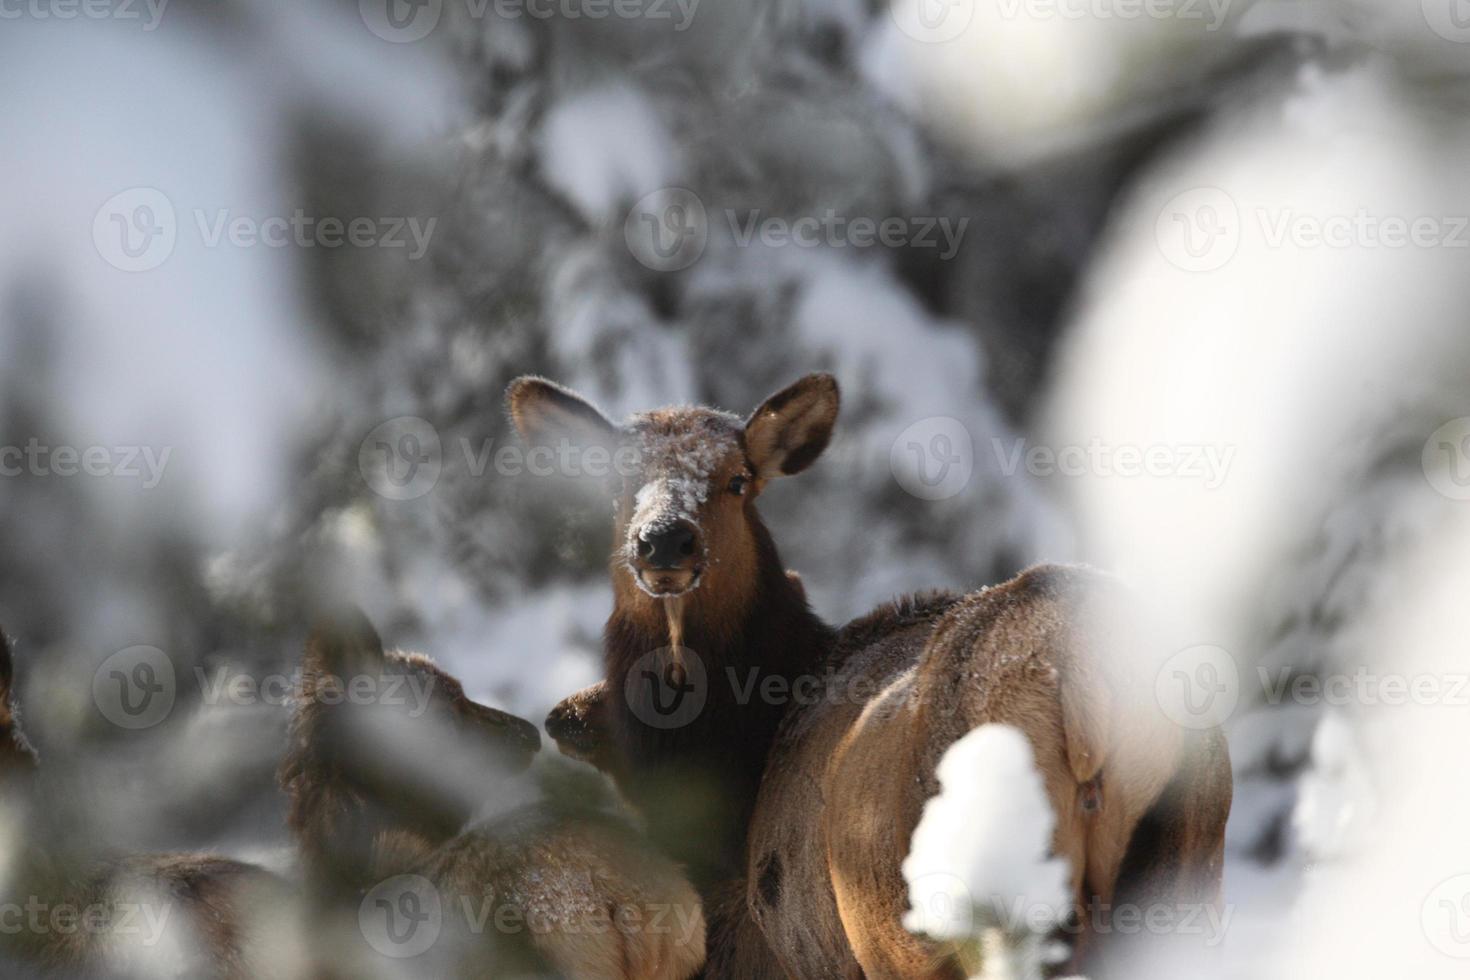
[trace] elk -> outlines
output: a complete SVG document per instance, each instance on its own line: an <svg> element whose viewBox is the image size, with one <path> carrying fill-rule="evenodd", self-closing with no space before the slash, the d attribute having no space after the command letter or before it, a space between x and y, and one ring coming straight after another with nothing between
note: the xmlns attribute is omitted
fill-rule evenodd
<svg viewBox="0 0 1470 980"><path fill-rule="evenodd" d="M835 385L818 379L778 395L747 420L705 408L666 409L634 416L625 427L615 426L587 401L545 380L527 377L513 383L507 396L512 420L524 440L534 445L635 449L640 472L617 482L613 564L614 608L603 635L609 699L606 722L624 790L647 816L653 834L686 866L707 900L742 869L745 829L784 707L753 698L742 703L724 677L725 670L793 680L813 672L833 639L833 631L810 610L801 587L786 575L770 535L752 506L767 481L803 470L825 448L835 417ZM691 718L662 720L673 697L687 691L690 669L701 671L693 697L705 700Z"/></svg>
<svg viewBox="0 0 1470 980"><path fill-rule="evenodd" d="M362 896L402 875L434 890L449 939L439 939L431 961L440 976L503 978L560 975L598 980L686 980L704 962L704 921L699 899L676 865L649 847L629 821L598 806L597 776L560 787L553 773L537 783L523 776L539 749L540 735L531 723L469 700L459 682L422 655L387 650L362 612L345 608L323 617L310 633L303 661L301 695L291 725L291 745L279 774L290 801L289 823L298 840L310 892L326 930L344 909L348 936L357 928ZM365 967L353 965L340 975L361 976ZM391 906L407 893L393 892L383 897ZM363 696L346 697L355 685Z"/></svg>
<svg viewBox="0 0 1470 980"><path fill-rule="evenodd" d="M0 899L7 918L0 932L0 957L23 975L212 978L231 980L298 976L291 936L294 889L288 882L258 866L207 854L116 855L92 853L72 840L55 839L54 817L38 756L19 725L13 692L14 672L11 645L0 630L0 769L8 837ZM56 913L66 914L70 923L57 921ZM32 907L40 911L40 919L29 916Z"/></svg>
<svg viewBox="0 0 1470 980"><path fill-rule="evenodd" d="M1054 849L1069 860L1078 906L1129 899L1218 902L1230 782L1228 752L1218 731L1187 737L1139 702L1110 607L1124 592L1104 574L1082 568L1037 567L1002 585L966 595L936 593L905 597L835 631L809 610L799 583L788 577L754 503L768 481L805 470L828 445L840 403L835 378L809 375L764 401L747 419L705 408L672 408L643 413L618 426L582 397L541 378L521 378L507 391L511 419L524 440L535 445L632 448L641 467L614 484L613 610L604 637L606 680L558 707L547 724L575 753L612 761L612 772L673 852L704 863L696 878L711 914L711 977L962 977L953 949L903 930L906 893L900 867L943 752L969 730L989 722L1009 723L1027 735L1057 818ZM703 708L667 727L657 716L659 689L699 694ZM751 690L792 691L800 680L819 685L818 694L787 710L792 698L749 697ZM680 793L700 793L709 830L689 822ZM1079 960L1089 942L1085 928L1076 943Z"/></svg>

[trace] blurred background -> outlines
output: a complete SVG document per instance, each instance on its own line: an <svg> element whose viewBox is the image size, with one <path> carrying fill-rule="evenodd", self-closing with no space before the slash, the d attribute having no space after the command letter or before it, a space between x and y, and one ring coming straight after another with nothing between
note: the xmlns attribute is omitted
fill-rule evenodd
<svg viewBox="0 0 1470 980"><path fill-rule="evenodd" d="M608 610L609 507L578 483L511 471L502 393L513 376L540 372L588 394L614 416L669 403L704 402L743 413L805 371L834 371L844 388L838 438L818 467L767 492L761 508L820 614L840 622L903 590L992 584L1041 559L1086 561L1123 574L1169 624L1185 673L1220 694L1237 772L1219 975L1457 976L1470 952L1465 609L1470 481L1470 7L1461 0L663 0L105 0L24 0L0 12L0 621L16 641L23 722L49 770L75 781L77 835L129 847L210 847L269 860L285 842L274 776L288 713L279 696L221 693L228 678L288 677L298 662L307 596L326 587L362 603L390 643L431 653L478 699L539 721L555 701L598 677L599 630ZM114 669L172 671L166 708L130 727L105 706Z"/></svg>

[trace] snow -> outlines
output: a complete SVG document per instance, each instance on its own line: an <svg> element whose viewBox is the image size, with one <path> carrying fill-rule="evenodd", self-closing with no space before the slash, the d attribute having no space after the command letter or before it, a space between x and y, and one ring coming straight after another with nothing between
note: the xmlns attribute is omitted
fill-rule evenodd
<svg viewBox="0 0 1470 980"><path fill-rule="evenodd" d="M1316 860L1349 857L1372 843L1371 828L1374 822L1378 791L1373 784L1365 755L1349 722L1338 713L1330 712L1323 717L1313 738L1311 768L1303 777L1299 800L1293 813L1294 828L1305 854Z"/></svg>
<svg viewBox="0 0 1470 980"><path fill-rule="evenodd" d="M1026 737L1012 726L988 724L969 732L946 751L937 769L941 792L926 803L902 869L909 888L910 908L903 921L908 930L960 944L978 943L985 948L986 977L1003 977L997 961L1018 960L1017 978L1037 976L1046 953L1044 937L1070 910L1069 870L1064 859L1050 857L1055 818Z"/></svg>
<svg viewBox="0 0 1470 980"><path fill-rule="evenodd" d="M866 43L868 78L898 104L917 110L939 135L982 161L1011 166L1085 143L1102 131L1123 127L1165 104L1169 96L1230 51L1232 19L1242 7L1230 2L1153 4L1165 11L1162 15L1126 14L1141 7L1103 2L1070 4L999 0L926 7L914 0L893 0L895 25L880 23Z"/></svg>
<svg viewBox="0 0 1470 980"><path fill-rule="evenodd" d="M838 622L898 593L941 584L972 589L1036 559L1084 559L1125 573L1185 645L1220 642L1241 662L1247 692L1229 726L1238 790L1227 836L1226 899L1240 911L1211 973L1229 977L1451 975L1462 964L1430 941L1436 889L1466 870L1461 717L1452 711L1259 703L1255 670L1455 672L1467 550L1452 501L1433 492L1419 452L1436 425L1468 413L1463 249L1319 249L1267 235L1285 214L1464 215L1468 139L1455 98L1470 46L1453 40L1452 3L1232 3L1229 28L1201 35L1198 24L1006 17L1040 5L984 0L958 39L916 43L887 10L856 0L705 6L675 45L658 24L451 20L422 44L390 45L363 29L355 4L234 2L207 14L171 6L157 33L20 17L0 31L0 78L9 96L0 126L0 427L82 445L132 443L173 449L164 484L145 493L118 481L5 481L1 613L20 638L28 722L49 759L88 772L97 839L168 844L221 824L279 841L270 772L282 718L270 709L185 711L123 762L96 730L84 676L109 652L140 642L178 656L274 670L299 658L301 593L329 581L366 607L391 643L428 651L479 700L539 720L556 700L598 678L599 633L609 610L605 500L580 521L545 506L543 491L451 466L458 440L501 436L499 393L511 375L537 370L585 392L621 416L657 405L721 402L741 413L809 369L836 372L845 401L833 446L807 474L773 484L759 506L823 616ZM443 220L427 260L411 270L345 252L211 248L199 244L193 209L265 216L305 202L380 211L402 186L420 190ZM1030 771L1002 741L947 773L932 819L951 828L913 856L959 872L930 896L988 895L1023 887L1044 863L1032 848L993 855L974 820L1007 821L1016 793L993 773ZM913 267L913 251L735 243L724 209L762 208L768 217L976 215L952 256ZM995 446L1212 443L1235 452L1226 482L1212 489L1168 478L1048 480L1006 469ZM354 472L358 442L385 417L431 418L447 452L441 486L419 502L377 499ZM688 182L708 206L710 241L696 265L675 276L640 267L620 234L627 205L652 190ZM100 204L131 185L160 188L180 212L179 243L159 269L129 274L104 263L90 233ZM1333 55L1244 106L1187 93L1212 68L1284 27L1325 37ZM971 475L953 498L921 500L900 487L889 454L910 426L954 417L972 441ZM1223 190L1243 221L1237 253L1218 269L1181 269L1159 227L1178 195ZM721 440L685 448L655 444L635 523L643 532L698 513ZM1071 304L1048 392L1015 409L999 398L1015 337L1048 339L1054 327L1029 301L1045 292ZM1101 155L1056 178L1057 153L1098 141L1148 162L1136 173ZM1182 99L1203 138L1166 126L1157 145L1119 137L1135 122L1157 122ZM982 918L955 935L1040 956ZM964 304L957 293L1004 294L1014 278L1027 284L1015 306ZM1091 211L1112 213L1100 242Z"/></svg>
<svg viewBox="0 0 1470 980"><path fill-rule="evenodd" d="M1402 809L1439 813L1457 795L1429 769L1442 746L1464 740L1445 731L1423 743L1435 711L1352 704L1342 714L1295 702L1262 705L1263 679L1283 669L1318 674L1409 671L1403 636L1424 598L1412 570L1453 518L1453 504L1430 488L1420 457L1425 440L1445 419L1464 414L1463 382L1470 360L1461 314L1467 297L1454 248L1387 249L1361 237L1334 248L1268 234L1274 223L1303 216L1422 216L1462 214L1466 180L1435 148L1439 140L1465 145L1465 127L1430 123L1436 98L1405 84L1386 60L1370 58L1343 68L1303 70L1286 93L1271 93L1217 120L1200 141L1156 162L1118 211L1091 270L1058 366L1043 429L1056 445L1095 437L1115 445L1207 444L1237 449L1229 477L1213 491L1180 479L1111 480L1095 475L1068 485L1089 560L1125 572L1180 649L1201 641L1222 644L1241 664L1242 709L1227 724L1237 768L1236 801L1227 836L1226 891L1242 914L1212 966L1217 976L1372 976L1413 967L1416 976L1448 974L1417 924L1424 897L1465 860L1439 836L1436 855ZM1231 216L1233 252L1180 252L1169 218L1197 219L1206 205Z"/></svg>
<svg viewBox="0 0 1470 980"><path fill-rule="evenodd" d="M539 160L548 182L571 201L590 224L598 225L621 220L628 206L648 193L674 185L679 168L679 149L661 122L651 102L628 84L593 88L562 100L546 115Z"/></svg>
<svg viewBox="0 0 1470 980"><path fill-rule="evenodd" d="M635 495L634 510L628 525L627 552L630 560L639 540L645 541L682 520L698 528L699 512L709 497L711 476L722 461L739 449L738 436L744 426L736 416L702 412L691 425L682 425L666 430L647 415L634 416L630 424L637 437L637 446L644 482Z"/></svg>

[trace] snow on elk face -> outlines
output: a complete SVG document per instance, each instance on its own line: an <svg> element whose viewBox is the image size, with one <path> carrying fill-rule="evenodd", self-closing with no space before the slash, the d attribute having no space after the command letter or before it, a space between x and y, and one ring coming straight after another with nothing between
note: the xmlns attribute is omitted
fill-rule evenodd
<svg viewBox="0 0 1470 980"><path fill-rule="evenodd" d="M640 414L631 419L627 435L640 466L637 475L626 478L617 502L617 541L621 542L619 556L638 587L653 597L677 596L698 588L707 570L753 542L742 532L744 504L753 479L741 444L742 420L735 416L707 409L671 409Z"/></svg>
<svg viewBox="0 0 1470 980"><path fill-rule="evenodd" d="M733 629L752 604L765 560L769 575L785 582L774 548L753 504L769 480L798 473L814 462L828 444L838 411L838 388L832 376L813 373L768 398L746 420L726 412L700 407L663 408L634 415L624 425L615 424L584 398L543 378L525 377L513 382L506 396L512 419L523 440L537 446L595 447L633 465L619 466L613 484L616 519L612 563L616 607L625 618L647 623L668 621L672 645L678 647L685 623L713 633Z"/></svg>

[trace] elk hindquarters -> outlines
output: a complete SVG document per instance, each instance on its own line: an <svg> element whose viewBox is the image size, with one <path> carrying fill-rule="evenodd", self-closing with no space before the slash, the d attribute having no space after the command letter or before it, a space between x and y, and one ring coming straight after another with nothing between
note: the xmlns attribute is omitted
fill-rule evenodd
<svg viewBox="0 0 1470 980"><path fill-rule="evenodd" d="M1233 795L1232 773L1226 737L1217 729L1190 733L1186 739L1179 766L1161 794L1138 823L1130 839L1118 877L1114 906L1119 909L1163 910L1173 916L1171 921L1195 924L1192 928L1161 936L1114 937L1114 941L1098 946L1096 961L1082 964L1089 975L1104 978L1129 975L1139 956L1161 953L1164 945L1174 947L1211 935L1205 927L1221 921L1225 830Z"/></svg>

